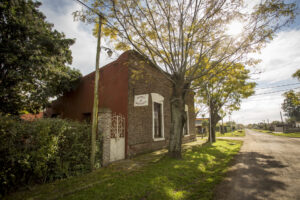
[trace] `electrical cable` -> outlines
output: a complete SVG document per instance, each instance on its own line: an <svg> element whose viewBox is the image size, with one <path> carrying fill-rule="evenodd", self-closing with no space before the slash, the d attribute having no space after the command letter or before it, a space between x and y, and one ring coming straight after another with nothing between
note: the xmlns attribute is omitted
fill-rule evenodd
<svg viewBox="0 0 300 200"><path fill-rule="evenodd" d="M283 87L287 86L296 85L300 84L300 83L294 83L292 84L279 85L275 86L260 88L256 88L256 90L259 90L273 88Z"/></svg>
<svg viewBox="0 0 300 200"><path fill-rule="evenodd" d="M104 19L105 19L103 15L103 14L97 12L93 9L81 1L79 0L72 0L82 5L94 13L100 16Z"/></svg>
<svg viewBox="0 0 300 200"><path fill-rule="evenodd" d="M283 90L270 92L256 94L251 96L255 96L269 94L280 92L291 90L295 89L299 89L300 87L296 87L298 88L291 88Z"/></svg>

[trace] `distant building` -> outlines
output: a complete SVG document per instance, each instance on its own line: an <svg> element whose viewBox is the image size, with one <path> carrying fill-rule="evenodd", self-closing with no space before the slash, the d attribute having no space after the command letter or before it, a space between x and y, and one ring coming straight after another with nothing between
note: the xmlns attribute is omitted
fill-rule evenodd
<svg viewBox="0 0 300 200"><path fill-rule="evenodd" d="M205 121L209 121L209 118L196 118L195 121L196 132L199 134L200 134L204 133L208 131L207 128L209 127L204 126L203 122Z"/></svg>
<svg viewBox="0 0 300 200"><path fill-rule="evenodd" d="M168 79L169 75L156 68L150 61L134 51L126 51L117 60L101 68L100 69L99 92L99 108L109 108L112 112L124 116L125 122L125 157L129 157L136 154L147 152L167 147L169 143L171 123L171 118L170 99L172 92L172 82ZM82 121L92 121L92 115L95 71L82 78L79 87L74 91L65 94L54 102L46 113L48 117L56 117L67 118ZM185 110L187 114L187 125L184 129L183 143L190 141L195 140L196 136L195 132L194 91L187 92Z"/></svg>

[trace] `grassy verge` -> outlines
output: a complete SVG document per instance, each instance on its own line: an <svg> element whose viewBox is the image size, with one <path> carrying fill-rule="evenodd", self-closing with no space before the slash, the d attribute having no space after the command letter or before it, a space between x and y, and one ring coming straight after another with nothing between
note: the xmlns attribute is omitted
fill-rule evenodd
<svg viewBox="0 0 300 200"><path fill-rule="evenodd" d="M236 130L238 131L229 132L222 134L220 132L216 132L216 137L244 137L245 135L245 130Z"/></svg>
<svg viewBox="0 0 300 200"><path fill-rule="evenodd" d="M151 162L147 162L142 167L134 168L131 170L122 168L122 162L109 166L111 167L100 169L87 175L36 187L31 190L12 195L8 199L58 199L70 199L74 200L85 199L176 199L212 199L213 189L223 178L230 162L235 154L237 154L242 144L242 141L235 141L219 140L212 145L206 144L194 146L186 150L183 154L183 158L180 160L171 159L165 156L154 158L150 158ZM133 160L132 166L139 162L139 158L135 158L138 160ZM147 161L147 155L141 158ZM73 192L66 192L71 188L73 188Z"/></svg>
<svg viewBox="0 0 300 200"><path fill-rule="evenodd" d="M257 130L255 131L266 133L273 135L279 136L290 137L300 137L300 132L290 133L277 133L267 130L254 129Z"/></svg>

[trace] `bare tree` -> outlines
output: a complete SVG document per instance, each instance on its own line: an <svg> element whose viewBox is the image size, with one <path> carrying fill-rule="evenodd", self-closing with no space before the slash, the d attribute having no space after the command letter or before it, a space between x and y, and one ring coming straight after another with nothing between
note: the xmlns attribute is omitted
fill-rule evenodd
<svg viewBox="0 0 300 200"><path fill-rule="evenodd" d="M252 8L248 8L243 4L243 0L138 0L94 0L91 5L97 10L102 12L106 18L104 31L113 38L117 49L126 49L131 48L148 58L158 69L171 74L166 76L173 84L171 102L171 112L172 126L170 134L169 153L170 157L181 158L182 131L185 121L184 107L186 94L192 89L192 82L204 76L208 79L217 76L219 72L223 72L229 66L237 62L247 65L255 64L256 60L246 57L250 53L257 52L268 42L281 27L293 21L296 8L294 3L287 4L282 0L263 0ZM243 23L242 32L234 37L227 33L228 24L237 19Z"/></svg>

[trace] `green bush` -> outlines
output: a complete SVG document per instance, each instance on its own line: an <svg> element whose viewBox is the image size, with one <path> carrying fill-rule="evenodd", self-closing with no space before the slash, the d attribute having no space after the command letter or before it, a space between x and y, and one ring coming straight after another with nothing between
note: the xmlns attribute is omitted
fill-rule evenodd
<svg viewBox="0 0 300 200"><path fill-rule="evenodd" d="M91 128L89 124L58 119L41 119L30 122L21 120L10 116L0 116L0 194L4 194L11 191L15 190L19 187L39 183L43 183L84 173L90 169L89 163L90 147L90 132ZM98 151L98 159L100 153Z"/></svg>

